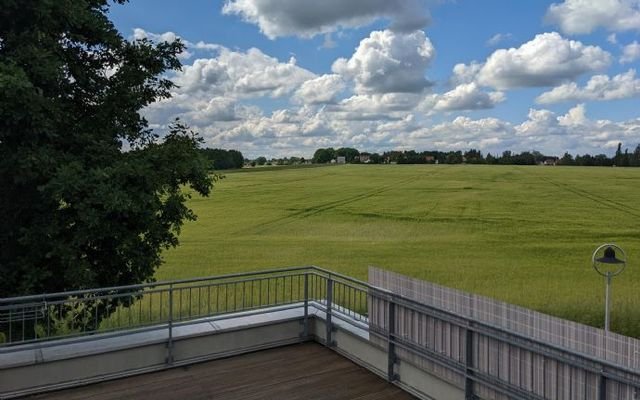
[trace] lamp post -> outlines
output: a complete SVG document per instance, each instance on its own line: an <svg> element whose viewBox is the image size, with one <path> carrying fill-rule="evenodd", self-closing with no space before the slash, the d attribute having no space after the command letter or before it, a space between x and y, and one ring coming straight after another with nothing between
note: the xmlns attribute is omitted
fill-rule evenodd
<svg viewBox="0 0 640 400"><path fill-rule="evenodd" d="M596 249L592 256L592 263L593 267L600 275L604 276L606 280L605 297L605 331L610 331L610 314L611 282L613 277L622 273L626 266L626 256L623 250L615 244L603 244ZM619 253L622 258L617 258Z"/></svg>

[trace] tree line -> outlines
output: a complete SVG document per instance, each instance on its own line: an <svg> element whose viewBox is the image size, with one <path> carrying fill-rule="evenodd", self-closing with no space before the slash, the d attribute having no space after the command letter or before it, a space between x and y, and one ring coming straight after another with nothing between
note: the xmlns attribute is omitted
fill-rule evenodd
<svg viewBox="0 0 640 400"><path fill-rule="evenodd" d="M388 151L381 153L375 153L361 152L354 148L319 148L315 152L311 162L320 164L336 162L376 164L463 164L518 165L536 165L540 164L555 165L586 166L610 166L635 167L640 166L640 143L632 153L627 149L623 150L620 142L614 156L610 157L605 154L592 155L588 154L573 156L567 152L561 157L545 155L538 151L527 151L516 153L508 150L498 154L488 153L484 155L481 150L473 149L466 151L425 151L419 152L414 150L396 151Z"/></svg>
<svg viewBox="0 0 640 400"><path fill-rule="evenodd" d="M229 150L214 148L216 149L206 148L202 148L198 150L202 156L207 160L207 165L210 170L222 170L242 168L245 163L245 159L242 153L236 150Z"/></svg>

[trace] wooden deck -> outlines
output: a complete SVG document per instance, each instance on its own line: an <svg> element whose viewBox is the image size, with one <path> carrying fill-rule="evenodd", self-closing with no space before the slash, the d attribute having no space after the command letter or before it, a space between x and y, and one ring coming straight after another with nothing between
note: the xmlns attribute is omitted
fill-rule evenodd
<svg viewBox="0 0 640 400"><path fill-rule="evenodd" d="M173 399L191 400L206 399L227 400L292 399L341 400L345 399L372 400L407 400L415 398L334 352L314 343L308 343L269 350L153 373L46 394L30 397L34 399L61 400L85 399L89 400L134 399L164 400Z"/></svg>

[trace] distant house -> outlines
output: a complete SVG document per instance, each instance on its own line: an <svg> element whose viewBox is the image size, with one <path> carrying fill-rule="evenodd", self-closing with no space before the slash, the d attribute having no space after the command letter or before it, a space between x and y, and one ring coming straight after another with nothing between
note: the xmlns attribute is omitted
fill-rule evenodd
<svg viewBox="0 0 640 400"><path fill-rule="evenodd" d="M370 154L368 153L361 153L358 157L360 162L362 163L366 163L370 162Z"/></svg>
<svg viewBox="0 0 640 400"><path fill-rule="evenodd" d="M436 162L435 161L435 157L431 155L427 155L426 157L425 155L425 162L430 163Z"/></svg>
<svg viewBox="0 0 640 400"><path fill-rule="evenodd" d="M558 158L556 157L547 157L540 163L541 165L550 166L554 166L557 164L558 160Z"/></svg>
<svg viewBox="0 0 640 400"><path fill-rule="evenodd" d="M336 161L338 165L339 164L345 164L346 162L346 157L344 156L338 156Z"/></svg>

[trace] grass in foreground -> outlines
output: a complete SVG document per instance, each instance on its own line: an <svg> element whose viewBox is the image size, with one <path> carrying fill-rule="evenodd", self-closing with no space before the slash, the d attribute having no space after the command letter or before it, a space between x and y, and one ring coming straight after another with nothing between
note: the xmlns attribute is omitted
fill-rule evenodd
<svg viewBox="0 0 640 400"><path fill-rule="evenodd" d="M314 264L366 280L367 266L374 265L441 284L477 293L595 326L603 325L604 281L590 266L591 252L602 242L615 242L625 249L630 259L628 269L613 281L612 329L625 335L640 336L640 271L637 267L640 254L640 169L494 166L456 166L348 165L322 168L286 169L253 173L227 173L210 198L194 198L190 203L200 219L184 226L180 246L165 253L166 264L156 273L159 280L211 275L276 267Z"/></svg>

